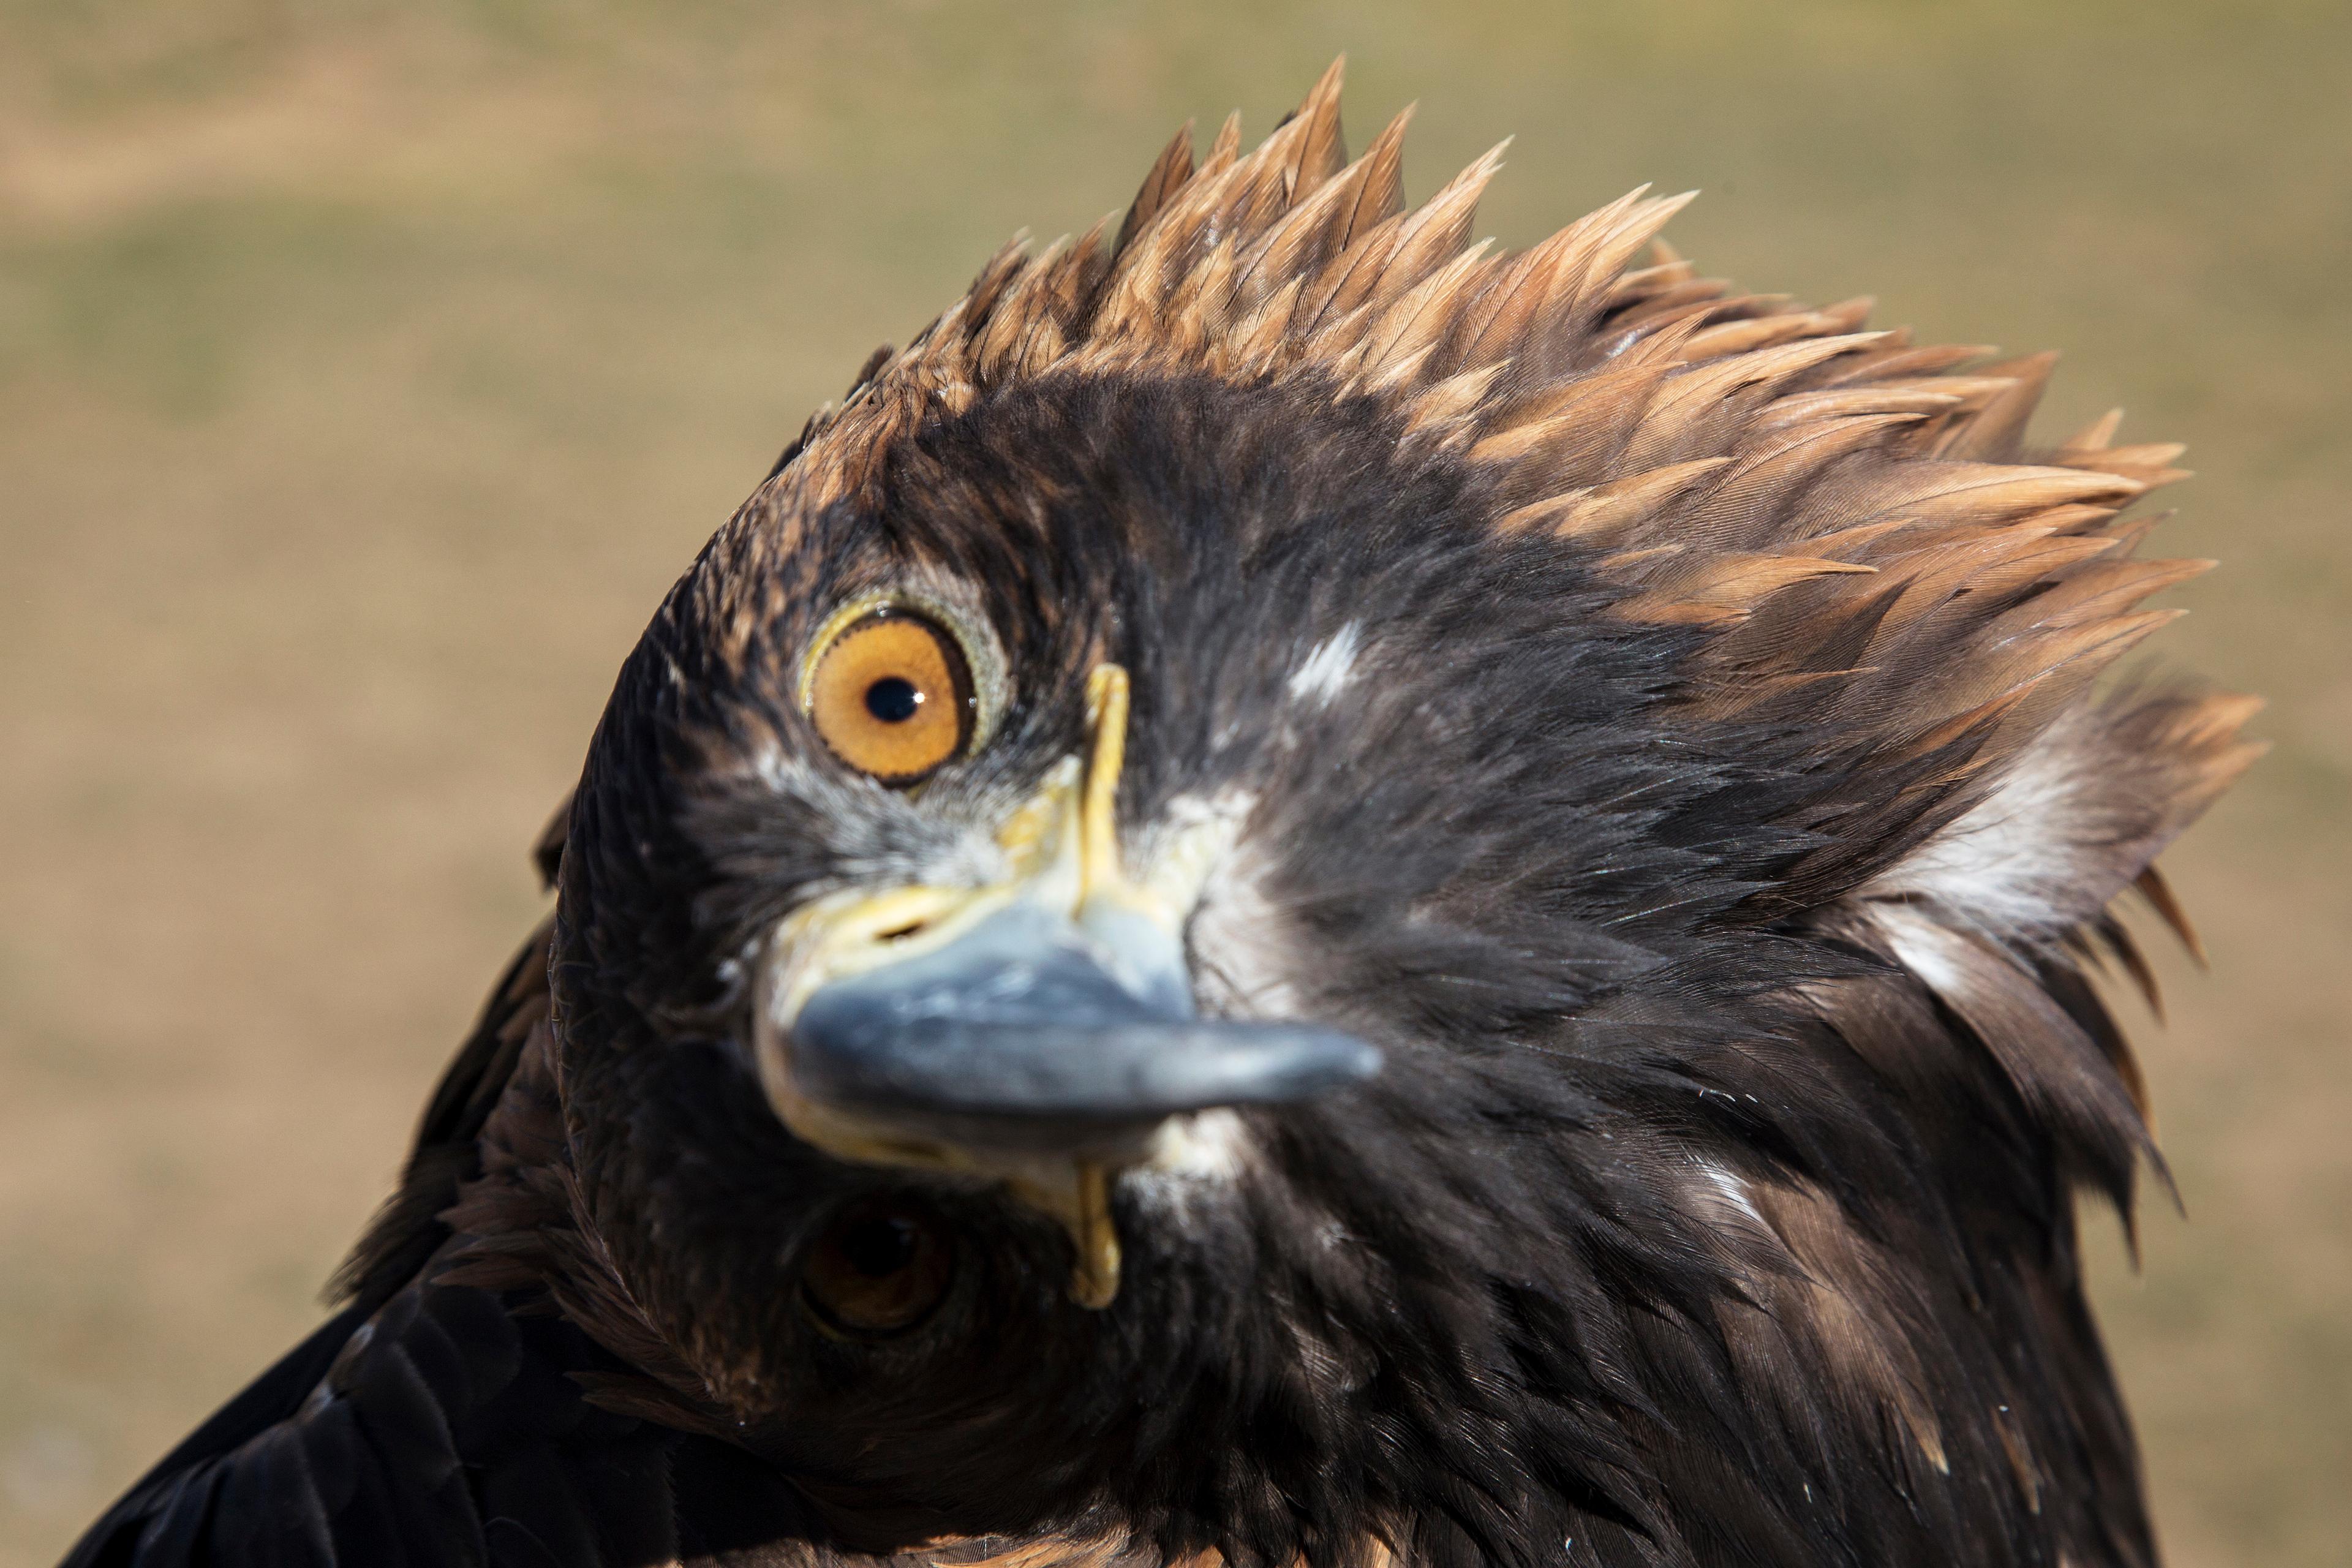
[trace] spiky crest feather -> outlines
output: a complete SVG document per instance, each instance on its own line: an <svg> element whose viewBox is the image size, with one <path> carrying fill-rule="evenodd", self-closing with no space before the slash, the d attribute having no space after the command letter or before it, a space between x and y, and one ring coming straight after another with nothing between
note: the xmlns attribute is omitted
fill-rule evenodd
<svg viewBox="0 0 2352 1568"><path fill-rule="evenodd" d="M1341 62L1334 62L1295 113L1245 157L1231 118L1196 168L1187 126L1158 158L1123 219L1031 257L1011 246L906 350L887 354L803 433L785 479L819 502L858 489L896 434L1009 384L1066 374L1202 373L1241 383L1304 383L1330 399L1372 398L1394 407L1411 443L1475 469L1496 498L1498 528L1550 534L1624 590L1616 616L1707 631L1680 700L1695 722L1807 727L1837 740L1839 767L1910 802L1841 836L1885 853L1824 852L1840 874L1795 879L1780 903L1849 901L1861 941L1909 966L1925 950L1893 902L1925 902L1927 922L1962 942L2057 942L2101 913L2136 881L2176 928L2187 931L2149 862L2261 752L2239 730L2259 703L2231 695L2168 694L2095 703L2093 681L2177 612L2138 606L2211 563L2135 558L2149 521L2119 515L2137 498L2183 477L2177 444L2114 445L2120 410L2039 456L2023 440L2055 355L1981 363L1982 348L1916 345L1906 330L1866 330L1867 298L1815 309L1701 276L1657 234L1691 196L1630 192L1525 251L1496 254L1470 238L1477 201L1502 162L1498 145L1412 209L1400 177L1407 108L1350 163L1339 135ZM1927 963L1961 1014L1987 988L2040 990L2021 952L1994 967ZM1989 899L2017 923L1989 935L1966 910ZM2137 811L2126 825L2105 805L2127 773ZM2024 795L2044 820L2017 821Z"/></svg>

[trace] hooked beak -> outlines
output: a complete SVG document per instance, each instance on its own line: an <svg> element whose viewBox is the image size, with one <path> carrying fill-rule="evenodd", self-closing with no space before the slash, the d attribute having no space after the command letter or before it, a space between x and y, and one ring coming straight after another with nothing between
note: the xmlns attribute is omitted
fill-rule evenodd
<svg viewBox="0 0 2352 1568"><path fill-rule="evenodd" d="M1071 1295L1087 1307L1106 1307L1117 1292L1120 1254L1108 1204L1110 1174L1151 1161L1160 1132L1178 1115L1216 1107L1290 1102L1370 1077L1380 1053L1350 1037L1309 1024L1209 1020L1196 1016L1182 934L1204 867L1179 853L1171 874L1143 884L1128 879L1119 864L1113 814L1128 718L1127 672L1104 664L1088 679L1088 755L1066 758L998 833L1014 873L994 886L845 890L798 910L781 929L756 1051L764 1089L781 1118L800 1137L839 1156L868 1163L995 1177L1067 1227L1078 1252Z"/></svg>

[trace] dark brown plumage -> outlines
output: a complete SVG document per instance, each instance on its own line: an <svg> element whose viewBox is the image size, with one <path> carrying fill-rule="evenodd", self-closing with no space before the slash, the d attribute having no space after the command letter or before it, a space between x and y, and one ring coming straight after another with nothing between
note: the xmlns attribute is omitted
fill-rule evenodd
<svg viewBox="0 0 2352 1568"><path fill-rule="evenodd" d="M2086 1185L2126 1209L2149 1142L2146 1086L2087 976L2105 954L2147 973L2109 906L2133 886L2187 938L2153 858L2250 761L2246 699L2096 679L2170 615L2138 606L2205 563L2138 560L2131 502L2176 477L2171 446L2116 446L2113 417L2045 451L2025 440L2049 358L2001 362L1865 328L1866 301L1811 310L1703 279L1654 237L1683 201L1631 195L1517 255L1467 243L1494 154L1405 209L1402 118L1347 162L1337 69L1251 154L1230 121L1198 163L1180 134L1120 221L1034 258L1008 248L904 352L877 355L681 578L623 670L578 791L540 851L558 899L436 1094L403 1185L341 1277L345 1310L143 1480L88 1537L74 1562L930 1562L1315 1563L2151 1564L2132 1436L2081 1294L2073 1199ZM817 665L878 610L954 679L879 687L834 714ZM851 739L840 725L898 724L954 702L938 756Z"/></svg>

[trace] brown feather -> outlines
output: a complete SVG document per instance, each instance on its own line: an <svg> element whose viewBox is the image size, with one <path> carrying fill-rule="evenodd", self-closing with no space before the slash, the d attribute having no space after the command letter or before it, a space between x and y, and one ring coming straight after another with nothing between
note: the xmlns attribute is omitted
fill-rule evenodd
<svg viewBox="0 0 2352 1568"><path fill-rule="evenodd" d="M1192 142L1195 124L1189 119L1166 146L1144 178L1122 221L1114 247L1114 254L1124 253L1193 174Z"/></svg>

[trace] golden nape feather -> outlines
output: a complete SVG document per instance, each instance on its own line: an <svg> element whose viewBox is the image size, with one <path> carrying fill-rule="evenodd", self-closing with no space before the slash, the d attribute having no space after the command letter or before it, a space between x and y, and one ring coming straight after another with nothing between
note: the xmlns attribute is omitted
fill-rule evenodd
<svg viewBox="0 0 2352 1568"><path fill-rule="evenodd" d="M1868 298L1816 309L1702 277L1657 234L1693 194L1657 198L1640 187L1517 254L1470 239L1480 196L1503 163L1498 144L1417 208L1405 207L1401 174L1408 107L1350 163L1339 126L1342 62L1334 62L1297 112L1245 157L1231 116L1196 167L1189 124L1162 151L1125 216L1032 257L1016 242L903 352L877 356L838 409L820 412L793 451L792 479L814 503L856 491L877 458L936 404L955 411L1009 381L1130 371L1308 384L1331 399L1375 398L1401 411L1411 440L1459 456L1501 497L1500 527L1547 533L1600 552L1599 571L1629 589L1617 616L1715 628L1691 701L1712 718L1804 718L1916 752L1982 731L1967 766L1997 770L2100 673L2180 611L2137 607L2212 563L2134 558L2150 521L2120 517L2135 500L2179 478L2178 444L2115 445L2119 409L2046 453L2029 454L2024 435L2056 355L1993 362L1977 346L1915 346L1906 330L1866 330ZM2259 703L2217 695L2169 723L2161 742L2178 757L2182 826L2260 753L2236 730Z"/></svg>

